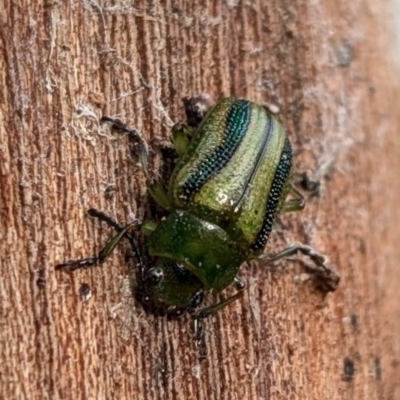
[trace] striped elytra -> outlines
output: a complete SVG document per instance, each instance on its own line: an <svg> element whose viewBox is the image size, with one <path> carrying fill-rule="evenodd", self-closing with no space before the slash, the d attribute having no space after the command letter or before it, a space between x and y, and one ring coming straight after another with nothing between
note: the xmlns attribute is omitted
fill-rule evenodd
<svg viewBox="0 0 400 400"><path fill-rule="evenodd" d="M248 101L228 98L219 102L211 109L197 129L186 153L179 162L170 181L169 196L174 208L186 210L203 219L223 227L238 244L256 254L262 251L266 243L276 216L287 194L292 164L292 154L290 145L283 127L264 107Z"/></svg>

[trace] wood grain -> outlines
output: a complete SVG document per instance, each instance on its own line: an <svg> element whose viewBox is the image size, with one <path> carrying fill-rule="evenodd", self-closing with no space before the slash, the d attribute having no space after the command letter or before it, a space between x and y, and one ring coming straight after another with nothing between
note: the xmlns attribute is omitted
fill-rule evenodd
<svg viewBox="0 0 400 400"><path fill-rule="evenodd" d="M9 399L347 399L400 399L400 271L398 267L400 227L399 67L391 58L396 51L390 25L390 2L317 0L225 0L55 1L3 0L0 4L0 269L0 398ZM279 117L287 127L296 153L296 168L312 190L304 190L308 200L305 212L282 216L265 251L274 252L296 239L324 251L343 276L339 290L324 297L309 282L303 282L301 264L289 261L274 269L258 262L242 269L241 275L249 284L242 299L206 322L209 356L201 361L192 342L189 317L173 321L144 314L131 294L132 261L126 262L129 245L121 245L106 266L69 275L55 272L54 265L64 260L94 254L111 235L110 229L85 216L89 207L99 208L123 222L154 216L155 208L148 196L141 171L126 139L98 126L101 115L117 116L137 128L150 143L169 138L171 123L184 119L180 97L207 92L216 99L230 94L279 107ZM155 177L163 164L157 146L151 159L151 170ZM78 289L87 282L93 294L91 299L83 302Z"/></svg>

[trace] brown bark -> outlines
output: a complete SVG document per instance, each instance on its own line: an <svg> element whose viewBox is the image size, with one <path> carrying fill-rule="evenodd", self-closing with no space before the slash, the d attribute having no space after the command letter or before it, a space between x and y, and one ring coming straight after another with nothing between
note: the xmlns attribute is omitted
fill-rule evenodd
<svg viewBox="0 0 400 400"><path fill-rule="evenodd" d="M390 2L318 0L253 0L136 1L134 7L127 1L2 1L0 17L0 251L1 269L0 292L0 398L11 399L400 399L400 298L399 294L400 220L399 71L391 56L395 51L389 30ZM184 118L180 97L206 91L216 99L230 94L278 106L296 152L296 170L320 185L316 193L307 192L308 203L305 211L284 216L266 249L271 253L294 240L305 242L326 253L342 275L340 289L324 298L310 283L302 283L299 263L282 263L290 268L273 270L258 262L240 272L249 284L242 299L206 322L209 356L201 361L191 339L189 316L173 322L144 314L130 292L128 267L123 257L130 247L122 244L104 267L65 275L53 271L57 261L94 254L113 232L85 216L89 206L101 209L124 223L153 213L142 174L131 157L127 138L100 132L98 120L102 115L117 115L140 130L145 138L168 138L171 122ZM78 292L82 282L90 285L93 297L83 302ZM153 174L159 168L161 159L157 149L151 164Z"/></svg>

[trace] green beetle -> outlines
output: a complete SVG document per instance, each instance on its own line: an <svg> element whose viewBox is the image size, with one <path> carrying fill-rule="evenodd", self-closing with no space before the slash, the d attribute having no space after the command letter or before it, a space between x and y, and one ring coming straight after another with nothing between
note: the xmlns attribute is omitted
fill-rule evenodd
<svg viewBox="0 0 400 400"><path fill-rule="evenodd" d="M117 234L96 257L66 262L57 266L58 269L72 270L103 263L120 240L125 237L134 242L128 231L134 225L141 225L143 231L148 234L148 253L156 260L152 267L142 266L137 287L137 297L146 309L159 313L177 316L188 310L196 319L203 318L227 305L239 296L240 291L232 297L217 304L198 310L205 293L211 291L220 292L232 283L242 290L245 284L236 276L242 263L261 257L277 215L282 212L301 210L304 206L304 198L293 184L292 159L292 149L285 130L278 120L264 107L246 100L226 98L209 108L203 97L184 101L190 125L176 124L173 129L173 139L179 158L166 191L157 183L149 183L149 190L155 201L170 213L159 223L136 223L123 227L105 215L93 209L89 213L107 222L117 230ZM340 277L325 262L324 258L307 246L295 244L269 259L275 260L300 251L309 256L316 265L314 272L324 283L326 290L335 290ZM138 145L139 158L147 177L147 147L137 132L118 121L105 117L103 121L112 123L115 130L128 133Z"/></svg>

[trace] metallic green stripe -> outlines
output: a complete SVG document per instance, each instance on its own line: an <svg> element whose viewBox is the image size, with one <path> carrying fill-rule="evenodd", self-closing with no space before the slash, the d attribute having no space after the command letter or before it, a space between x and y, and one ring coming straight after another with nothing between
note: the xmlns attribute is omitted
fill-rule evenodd
<svg viewBox="0 0 400 400"><path fill-rule="evenodd" d="M260 148L254 163L254 166L250 174L247 178L244 184L245 189L235 205L235 209L240 208L241 203L246 197L249 189L259 169L260 165L264 160L265 155L268 145L269 139L270 141L273 126L273 122L270 115L267 113L267 119L266 123L265 128L262 135L262 143L260 144Z"/></svg>
<svg viewBox="0 0 400 400"><path fill-rule="evenodd" d="M222 138L221 143L215 147L197 167L185 180L181 187L182 192L181 199L188 199L194 194L200 191L204 184L213 176L223 169L228 163L240 145L248 130L248 126L250 121L250 102L243 100L238 100L233 103L229 109L226 116L224 131Z"/></svg>
<svg viewBox="0 0 400 400"><path fill-rule="evenodd" d="M262 226L257 236L255 241L251 244L250 249L254 251L262 250L265 246L272 229L273 224L276 216L282 192L290 173L292 166L292 150L288 139L286 138L284 147L275 174L269 194L266 206L266 213L265 213Z"/></svg>

